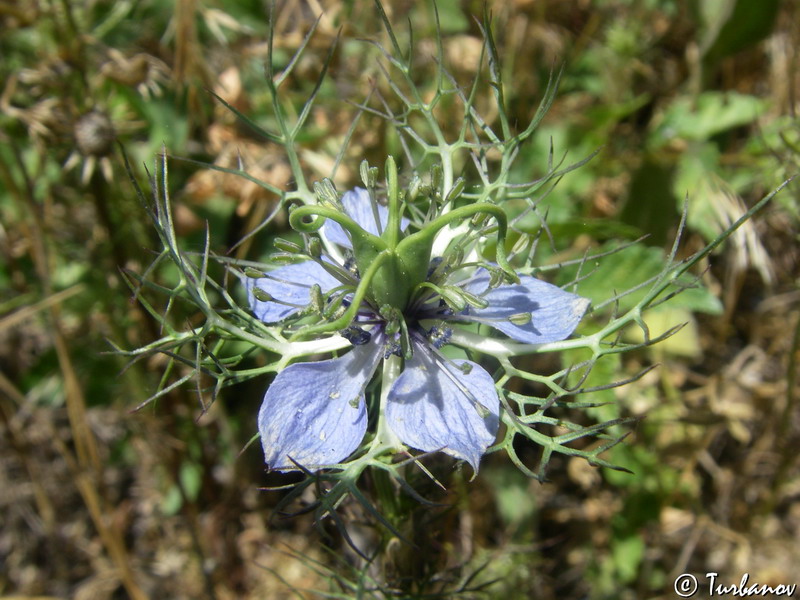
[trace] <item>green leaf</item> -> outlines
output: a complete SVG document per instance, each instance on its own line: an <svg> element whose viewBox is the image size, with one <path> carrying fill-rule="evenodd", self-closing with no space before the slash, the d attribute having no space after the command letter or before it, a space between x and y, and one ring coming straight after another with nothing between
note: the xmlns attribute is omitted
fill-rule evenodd
<svg viewBox="0 0 800 600"><path fill-rule="evenodd" d="M185 493L188 499L193 502L197 499L202 482L202 468L197 463L191 462L185 462L181 467L180 473L179 477Z"/></svg>
<svg viewBox="0 0 800 600"><path fill-rule="evenodd" d="M701 41L701 49L705 64L712 64L720 59L745 49L766 38L772 30L778 13L779 0L705 0L696 4L705 28Z"/></svg>
<svg viewBox="0 0 800 600"><path fill-rule="evenodd" d="M530 490L531 480L514 467L499 464L497 469L489 469L481 473L489 483L491 489L494 493L498 514L506 525L520 524L526 522L534 516L537 510L537 504L535 496L531 496Z"/></svg>
<svg viewBox="0 0 800 600"><path fill-rule="evenodd" d="M653 351L659 355L666 354L694 358L699 357L702 352L697 324L691 311L686 308L674 307L668 303L650 311L646 312L643 317L651 338L658 337L677 325L684 324L682 328L653 347ZM625 339L637 343L644 343L644 336L640 327L631 327L625 331Z"/></svg>
<svg viewBox="0 0 800 600"><path fill-rule="evenodd" d="M641 536L635 534L629 537L622 539L616 539L612 541L612 558L617 572L621 581L629 583L635 580L637 576L639 567L643 557L645 549L645 545Z"/></svg>
<svg viewBox="0 0 800 600"><path fill-rule="evenodd" d="M725 92L709 91L701 94L695 98L681 97L672 102L666 109L650 138L649 145L654 150L676 138L693 141L704 141L724 131L754 122L768 107L767 101L753 96L734 92Z"/></svg>
<svg viewBox="0 0 800 600"><path fill-rule="evenodd" d="M463 33L469 28L469 22L461 7L460 3L456 2L440 2L437 5L441 30L443 34ZM431 22L433 18L432 7L430 16Z"/></svg>
<svg viewBox="0 0 800 600"><path fill-rule="evenodd" d="M162 500L161 505L161 511L164 516L172 516L176 514L180 511L182 504L182 499L178 485L172 485Z"/></svg>
<svg viewBox="0 0 800 600"><path fill-rule="evenodd" d="M667 267L662 251L658 248L636 244L603 259L597 266L587 264L583 268L584 273L594 266L594 270L586 279L579 283L577 293L596 302L602 301L630 288L634 285L656 276ZM718 299L705 288L699 287L690 287L668 302L669 308L684 308L694 312L702 312L712 314L721 314L722 306ZM619 312L625 312L637 305L650 288L646 286L619 299ZM567 278L575 276L575 268L564 268L562 276ZM616 246L617 242L611 242L601 246L601 251L610 251ZM688 279L680 282L688 286L693 284Z"/></svg>
<svg viewBox="0 0 800 600"><path fill-rule="evenodd" d="M675 209L675 197L672 192L672 182L674 178L674 166L660 157L646 155L644 160L632 178L627 199L619 217L623 223L637 228L648 235L647 243L656 246L663 246L667 243L669 233L678 222L678 215Z"/></svg>

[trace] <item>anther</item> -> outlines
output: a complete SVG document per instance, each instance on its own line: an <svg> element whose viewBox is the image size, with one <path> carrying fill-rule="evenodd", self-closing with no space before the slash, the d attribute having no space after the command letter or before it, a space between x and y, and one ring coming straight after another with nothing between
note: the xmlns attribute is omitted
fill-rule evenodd
<svg viewBox="0 0 800 600"><path fill-rule="evenodd" d="M363 345L369 342L371 338L371 333L357 326L351 325L340 332L340 335L349 341L352 345L356 346Z"/></svg>
<svg viewBox="0 0 800 600"><path fill-rule="evenodd" d="M301 253L302 250L300 245L285 239L281 238L276 238L273 242L274 246L278 249L285 252L292 253Z"/></svg>
<svg viewBox="0 0 800 600"><path fill-rule="evenodd" d="M505 282L505 274L500 269L492 268L489 271L490 277L488 286L490 289L494 289L498 287Z"/></svg>
<svg viewBox="0 0 800 600"><path fill-rule="evenodd" d="M273 296L262 289L255 286L252 290L253 296L258 300L262 302L269 302L273 301Z"/></svg>
<svg viewBox="0 0 800 600"><path fill-rule="evenodd" d="M384 346L384 359L387 360L390 356L395 355L401 357L403 356L403 350L401 344L393 339L386 342Z"/></svg>
<svg viewBox="0 0 800 600"><path fill-rule="evenodd" d="M342 316L351 303L343 294L337 294L336 296L332 295L328 297L327 304L322 311L323 317L329 320L335 320Z"/></svg>
<svg viewBox="0 0 800 600"><path fill-rule="evenodd" d="M324 301L322 292L319 284L313 284L310 291L310 305L313 312L320 314L322 313L324 306Z"/></svg>
<svg viewBox="0 0 800 600"><path fill-rule="evenodd" d="M532 319L532 314L529 312L519 313L513 314L508 317L508 321L515 325L519 326L523 326L529 324Z"/></svg>
<svg viewBox="0 0 800 600"><path fill-rule="evenodd" d="M338 209L340 205L339 197L334 185L330 179L326 178L320 182L318 181L314 183L314 191L321 204L331 206Z"/></svg>
<svg viewBox="0 0 800 600"><path fill-rule="evenodd" d="M448 193L445 200L445 204L447 204L458 199L464 191L465 187L465 180L460 176L454 183L453 187L451 189Z"/></svg>
<svg viewBox="0 0 800 600"><path fill-rule="evenodd" d="M443 261L443 257L434 257L430 261L426 278L429 279Z"/></svg>
<svg viewBox="0 0 800 600"><path fill-rule="evenodd" d="M462 289L460 291L466 301L472 306L479 309L484 309L489 306L489 302L485 299L466 291Z"/></svg>
<svg viewBox="0 0 800 600"><path fill-rule="evenodd" d="M274 303L299 309L305 309L307 306L288 302L278 299L261 288L253 287L252 289L252 293L256 300L263 302L274 302Z"/></svg>
<svg viewBox="0 0 800 600"><path fill-rule="evenodd" d="M358 268L356 262L355 258L352 256L348 256L343 264L343 268L352 275L357 278L360 277Z"/></svg>
<svg viewBox="0 0 800 600"><path fill-rule="evenodd" d="M360 165L360 174L362 181L367 188L371 189L375 187L377 182L378 171L378 167L370 167L370 166L367 160L363 160Z"/></svg>
<svg viewBox="0 0 800 600"><path fill-rule="evenodd" d="M283 252L278 252L276 253L272 253L269 257L269 261L277 265L285 265L294 264L301 261L306 258L298 254Z"/></svg>
<svg viewBox="0 0 800 600"><path fill-rule="evenodd" d="M321 241L317 237L312 237L307 244L307 248L309 255L315 258L320 258L322 254L322 248Z"/></svg>
<svg viewBox="0 0 800 600"><path fill-rule="evenodd" d="M441 348L449 342L452 335L452 329L441 324L432 326L430 330L427 333L428 341L434 348L439 349Z"/></svg>

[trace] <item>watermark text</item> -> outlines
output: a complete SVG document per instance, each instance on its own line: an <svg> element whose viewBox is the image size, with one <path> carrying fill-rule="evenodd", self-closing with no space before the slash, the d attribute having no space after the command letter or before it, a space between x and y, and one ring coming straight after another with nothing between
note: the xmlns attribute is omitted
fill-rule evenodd
<svg viewBox="0 0 800 600"><path fill-rule="evenodd" d="M728 597L737 598L766 596L775 597L781 596L790 597L794 596L798 584L781 584L774 586L750 581L750 573L744 573L737 584L727 585L719 581L719 574L714 571L704 574L708 584L708 597L717 597L721 598ZM700 583L695 575L684 573L675 578L674 590L680 598L693 598L701 589Z"/></svg>

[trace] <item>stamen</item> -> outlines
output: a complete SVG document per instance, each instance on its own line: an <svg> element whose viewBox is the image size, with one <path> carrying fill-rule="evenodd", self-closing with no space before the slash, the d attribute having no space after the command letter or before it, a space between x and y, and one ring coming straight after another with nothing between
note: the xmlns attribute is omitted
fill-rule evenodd
<svg viewBox="0 0 800 600"><path fill-rule="evenodd" d="M489 302L483 298L479 296L466 291L460 288L460 292L468 303L472 306L479 309L484 309L489 306Z"/></svg>
<svg viewBox="0 0 800 600"><path fill-rule="evenodd" d="M341 290L341 293L330 294L327 299L327 303L322 312L323 317L329 320L334 320L342 316L350 304L350 300L347 299L346 294L353 293L351 289Z"/></svg>
<svg viewBox="0 0 800 600"><path fill-rule="evenodd" d="M341 205L338 193L333 183L330 179L326 178L320 182L318 181L314 183L314 192L322 205L328 205L338 210L341 210Z"/></svg>
<svg viewBox="0 0 800 600"><path fill-rule="evenodd" d="M441 264L443 261L443 257L433 257L430 262L426 278L430 281L431 277Z"/></svg>
<svg viewBox="0 0 800 600"><path fill-rule="evenodd" d="M340 330L348 326L357 316L368 289L376 275L377 271L381 268L388 257L387 252L380 252L372 262L355 289L350 305L344 313L333 321L307 327L302 330L296 332L291 336L290 341L294 341L301 337L306 338L324 333Z"/></svg>
<svg viewBox="0 0 800 600"><path fill-rule="evenodd" d="M305 309L307 305L302 305L288 302L278 299L264 290L255 286L252 290L253 296L258 300L262 302L271 302L299 309Z"/></svg>
<svg viewBox="0 0 800 600"><path fill-rule="evenodd" d="M381 222L378 209L378 203L375 197L374 191L374 187L368 189L368 193L372 210L373 218L375 222L378 234L378 236L381 236L383 232L383 228Z"/></svg>
<svg viewBox="0 0 800 600"><path fill-rule="evenodd" d="M354 286L358 285L358 278L354 278L351 273L336 264L318 258L313 260L318 264L324 268L329 274L341 282L346 285Z"/></svg>
<svg viewBox="0 0 800 600"><path fill-rule="evenodd" d="M403 356L403 352L401 344L395 338L391 338L385 343L384 348L384 359L387 360L390 356L395 355L401 357Z"/></svg>
<svg viewBox="0 0 800 600"><path fill-rule="evenodd" d="M287 265L296 264L307 260L306 256L302 254L282 252L277 252L269 254L268 258L269 262L278 265Z"/></svg>
<svg viewBox="0 0 800 600"><path fill-rule="evenodd" d="M532 316L531 312L524 312L520 313L513 314L506 319L513 324L519 326L523 326L529 324L532 320Z"/></svg>
<svg viewBox="0 0 800 600"><path fill-rule="evenodd" d="M379 311L380 316L385 319L385 324L384 331L389 335L393 336L400 335L400 345L402 352L401 356L406 360L410 360L413 355L413 350L410 338L410 333L404 315L400 310L393 306L386 304L381 307Z"/></svg>
<svg viewBox="0 0 800 600"><path fill-rule="evenodd" d="M307 243L307 249L309 254L312 258L319 259L323 254L323 249L322 244L319 238L315 237L311 237Z"/></svg>
<svg viewBox="0 0 800 600"><path fill-rule="evenodd" d="M310 305L314 313L321 314L324 307L324 301L322 292L319 284L313 284L310 291Z"/></svg>
<svg viewBox="0 0 800 600"><path fill-rule="evenodd" d="M358 280L359 277L359 271L357 266L356 261L354 256L348 256L345 261L343 265L344 270L345 270Z"/></svg>
<svg viewBox="0 0 800 600"><path fill-rule="evenodd" d="M457 314L447 316L447 321L474 322L486 324L501 322L506 322L510 321L510 317L486 317L478 316L473 313L463 315Z"/></svg>
<svg viewBox="0 0 800 600"><path fill-rule="evenodd" d="M369 162L365 159L360 164L360 176L367 190L372 210L372 214L379 237L382 233L382 225L380 219L377 200L376 201L374 191L377 183L378 167L370 167Z"/></svg>
<svg viewBox="0 0 800 600"><path fill-rule="evenodd" d="M428 340L433 346L434 348L439 349L445 345L448 344L452 335L452 329L446 326L442 323L432 326L430 330L427 332Z"/></svg>
<svg viewBox="0 0 800 600"><path fill-rule="evenodd" d="M254 297L258 300L264 302L269 302L273 301L273 296L262 289L255 286L252 291Z"/></svg>
<svg viewBox="0 0 800 600"><path fill-rule="evenodd" d="M360 164L359 170L362 181L367 189L376 187L378 172L378 167L371 167L365 158Z"/></svg>
<svg viewBox="0 0 800 600"><path fill-rule="evenodd" d="M371 333L357 326L351 325L340 332L340 335L346 339L355 346L367 344L371 339Z"/></svg>
<svg viewBox="0 0 800 600"><path fill-rule="evenodd" d="M423 354L430 360L435 363L465 396L470 402L478 413L479 416L484 419L490 415L489 410L482 404L477 399L471 391L459 381L455 374L450 370L450 366L462 373L466 374L463 369L453 363L436 348L428 344L421 344L425 351Z"/></svg>
<svg viewBox="0 0 800 600"><path fill-rule="evenodd" d="M265 273L257 269L250 267L245 267L244 272L245 276L249 278L257 279L266 277Z"/></svg>
<svg viewBox="0 0 800 600"><path fill-rule="evenodd" d="M274 238L273 244L276 248L282 251L290 253L302 253L302 249L300 245L290 241L283 238Z"/></svg>

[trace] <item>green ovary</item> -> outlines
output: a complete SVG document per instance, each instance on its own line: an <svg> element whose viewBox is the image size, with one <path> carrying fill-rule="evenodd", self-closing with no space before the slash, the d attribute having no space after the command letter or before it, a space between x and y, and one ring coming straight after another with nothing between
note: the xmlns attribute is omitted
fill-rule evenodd
<svg viewBox="0 0 800 600"><path fill-rule="evenodd" d="M406 309L411 298L411 291L426 279L428 267L430 260L430 246L421 248L413 245L409 248L399 248L383 250L388 256L370 283L369 296L377 307L388 304L402 311Z"/></svg>

